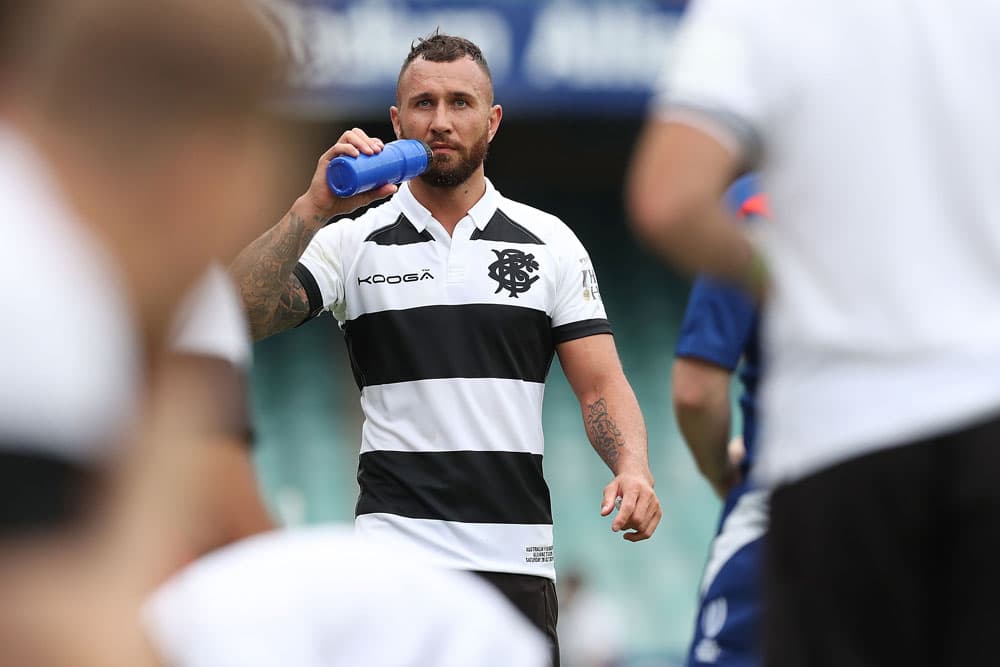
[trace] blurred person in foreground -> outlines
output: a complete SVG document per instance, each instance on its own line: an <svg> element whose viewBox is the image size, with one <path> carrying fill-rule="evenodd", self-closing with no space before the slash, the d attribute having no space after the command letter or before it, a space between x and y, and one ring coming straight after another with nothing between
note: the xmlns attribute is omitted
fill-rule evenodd
<svg viewBox="0 0 1000 667"><path fill-rule="evenodd" d="M549 637L558 663L551 506L542 471L543 444L541 414L545 378L555 352L578 398L591 444L615 474L604 490L600 511L605 516L614 512L616 496L623 500L611 528L633 542L651 537L662 514L647 461L645 425L636 400L621 368L589 256L571 230L558 218L503 197L484 176L484 158L502 120L488 67L478 46L460 37L437 34L415 41L399 72L396 103L389 111L397 137L424 140L434 150L430 169L413 181L344 199L333 196L324 177L332 157L380 153L384 143L355 127L320 158L312 183L284 218L240 255L232 266L257 340L296 326L328 309L336 316L344 332L365 415L360 460L356 526L362 534L402 540L442 566L476 572L499 588ZM393 198L356 219L329 223L335 215L389 195Z"/></svg>
<svg viewBox="0 0 1000 667"><path fill-rule="evenodd" d="M14 666L276 665L393 664L489 665L497 641L516 640L516 663L539 667L549 660L546 641L492 589L408 562L403 565L354 536L273 534L195 562L161 587L148 604L144 638L138 609L155 584L206 549L270 526L253 488L246 452L245 369L249 347L244 316L223 271L205 265L245 242L245 206L264 207L283 161L268 158L269 136L256 136L257 109L268 93L273 62L266 34L241 2L160 2L151 10L128 2L87 2L65 3L44 24L51 52L19 60L5 89L0 165L3 225L18 241L0 249L4 285L3 310L11 318L0 341L2 409L0 419L5 467L0 545L0 664ZM357 585L378 580L368 598L369 612L359 621ZM229 606L224 618L211 615L213 602ZM246 655L246 628L253 628L253 656ZM72 322L54 327L54 306ZM288 624L273 623L274 607L280 607ZM434 605L432 590L445 597Z"/></svg>
<svg viewBox="0 0 1000 667"><path fill-rule="evenodd" d="M763 331L768 370L762 388L762 444L757 474L774 485L768 540L764 645L767 665L897 665L992 664L997 660L993 631L1000 576L991 557L1000 541L1000 245L995 199L1000 147L992 128L1000 112L1000 88L989 84L1000 59L1000 6L975 0L829 3L816 0L706 0L694 2L680 32L659 115L650 122L638 148L629 185L632 218L650 245L679 266L740 280L767 297ZM761 229L759 255L718 203L736 173L759 166L777 222Z"/></svg>
<svg viewBox="0 0 1000 667"><path fill-rule="evenodd" d="M121 0L100 0L90 3L73 0L32 9L19 40L13 38L0 90L0 118L9 147L8 165L22 164L38 184L27 195L61 209L60 221L69 218L105 250L103 259L133 313L145 360L154 365L162 350L180 300L214 258L229 258L255 230L246 215L274 196L282 171L270 161L278 158L273 128L261 105L275 92L282 61L270 33L245 3L235 0L207 4L191 0L169 0L153 8ZM26 224L35 220L13 219L13 210L7 224ZM41 31L47 36L41 45L35 40Z"/></svg>
<svg viewBox="0 0 1000 667"><path fill-rule="evenodd" d="M3 486L0 586L5 603L0 625L5 664L137 664L145 652L134 617L138 602L156 582L211 542L200 540L201 521L219 522L219 541L233 490L218 487L219 448L208 448L218 416L195 412L189 397L171 388L178 358L164 353L179 301L214 256L228 256L256 232L246 230L247 213L266 203L280 171L273 171L273 136L259 109L273 91L278 60L267 31L243 3L225 1L213 4L168 0L151 7L101 0L94 2L4 2L0 48L0 223L12 239L4 265L6 314L0 428ZM220 410L225 398L205 390L201 372L197 385Z"/></svg>
<svg viewBox="0 0 1000 667"><path fill-rule="evenodd" d="M700 276L692 287L677 342L671 384L674 410L682 435L698 467L724 505L699 591L700 602L694 635L686 662L687 667L714 665L726 667L753 667L761 664L762 564L767 526L767 492L751 478L757 451L757 390L761 378L762 364L759 342L759 313L756 304L740 287L706 276ZM726 194L727 205L748 225L760 224L767 215L767 205L752 174L735 181ZM742 433L732 438L730 389L733 375L738 372L741 385Z"/></svg>

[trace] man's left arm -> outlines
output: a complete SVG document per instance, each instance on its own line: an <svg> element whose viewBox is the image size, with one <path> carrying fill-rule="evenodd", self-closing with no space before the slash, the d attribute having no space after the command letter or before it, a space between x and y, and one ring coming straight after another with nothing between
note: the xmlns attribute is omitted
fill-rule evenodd
<svg viewBox="0 0 1000 667"><path fill-rule="evenodd" d="M637 400L623 372L612 335L592 335L560 343L557 350L562 368L580 403L585 427L591 444L615 475L614 479L604 488L600 515L607 516L614 510L616 497L622 497L620 508L612 524L612 531L625 530L624 539L635 542L648 539L654 532L662 516L660 504L653 488L654 480L648 464L646 427Z"/></svg>

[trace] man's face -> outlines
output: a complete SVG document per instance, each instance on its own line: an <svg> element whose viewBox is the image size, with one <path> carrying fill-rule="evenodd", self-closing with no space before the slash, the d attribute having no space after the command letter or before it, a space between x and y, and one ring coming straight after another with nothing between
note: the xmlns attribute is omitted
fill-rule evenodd
<svg viewBox="0 0 1000 667"><path fill-rule="evenodd" d="M446 63L437 63L418 58L411 63L400 80L397 92L398 106L390 110L397 137L423 140L430 145L434 153L431 165L420 177L425 183L437 187L455 187L463 183L482 166L490 143L498 128L502 112L500 106L492 104L492 87L486 73L468 57Z"/></svg>

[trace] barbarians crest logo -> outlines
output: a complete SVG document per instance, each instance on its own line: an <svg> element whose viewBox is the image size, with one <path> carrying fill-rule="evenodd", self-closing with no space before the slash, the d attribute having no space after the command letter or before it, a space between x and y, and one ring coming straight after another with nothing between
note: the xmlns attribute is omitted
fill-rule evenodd
<svg viewBox="0 0 1000 667"><path fill-rule="evenodd" d="M504 289L509 290L509 297L518 298L518 294L527 292L540 276L531 274L539 269L539 265L532 254L527 254L522 251L514 249L492 250L497 256L497 260L488 266L489 276L499 284L494 294Z"/></svg>

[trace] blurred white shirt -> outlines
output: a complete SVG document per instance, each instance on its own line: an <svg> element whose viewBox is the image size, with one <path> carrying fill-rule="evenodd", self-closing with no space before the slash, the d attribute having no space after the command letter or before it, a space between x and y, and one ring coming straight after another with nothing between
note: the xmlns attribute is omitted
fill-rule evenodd
<svg viewBox="0 0 1000 667"><path fill-rule="evenodd" d="M374 544L355 534L350 527L316 527L275 532L250 538L201 558L169 581L149 600L144 618L154 645L171 667L331 667L364 665L374 667L547 667L550 656L547 640L491 586L471 574L426 566L407 549Z"/></svg>
<svg viewBox="0 0 1000 667"><path fill-rule="evenodd" d="M196 285L191 289L179 308L172 332L172 347L175 351L220 358L247 372L252 362L252 343L248 321L235 285L223 266L216 262L209 267Z"/></svg>
<svg viewBox="0 0 1000 667"><path fill-rule="evenodd" d="M994 85L1000 56L1000 3L977 0L915 0L879 2L868 0L697 0L685 18L657 106L658 114L708 131L752 166L760 164L776 222L762 229L760 239L775 282L765 310L764 335L768 368L762 391L762 451L757 470L769 481L792 479L872 450L959 428L1000 409L1000 229L996 194L1000 165L1000 86Z"/></svg>

